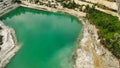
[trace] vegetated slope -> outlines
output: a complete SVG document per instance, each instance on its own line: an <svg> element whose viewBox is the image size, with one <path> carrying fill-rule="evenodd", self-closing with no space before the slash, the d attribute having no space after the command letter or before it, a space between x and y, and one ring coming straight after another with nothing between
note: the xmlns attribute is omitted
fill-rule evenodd
<svg viewBox="0 0 120 68"><path fill-rule="evenodd" d="M116 57L120 59L120 22L118 18L118 17L110 15L111 14L107 14L103 12L99 11L95 9L95 5L91 6L93 7L91 9L89 5L86 5L86 7L84 11L84 12L88 13L87 16L87 17L92 24L96 25L96 26L99 30L98 35L99 33L99 37L101 40L100 42L105 45L105 47L109 49ZM63 7L65 7L71 9L73 9L78 8L79 10L79 6L80 7L82 6L75 3L74 4L74 0L73 2L69 1L65 1L62 3Z"/></svg>
<svg viewBox="0 0 120 68"><path fill-rule="evenodd" d="M105 47L107 47L116 57L120 59L120 22L116 16L113 16L99 11L94 9L93 7L92 9L88 7L86 11L87 12L89 13L87 17L88 17L88 18L92 24L96 25L96 26L99 30L98 35L99 33L99 38L101 39L101 43L105 45Z"/></svg>

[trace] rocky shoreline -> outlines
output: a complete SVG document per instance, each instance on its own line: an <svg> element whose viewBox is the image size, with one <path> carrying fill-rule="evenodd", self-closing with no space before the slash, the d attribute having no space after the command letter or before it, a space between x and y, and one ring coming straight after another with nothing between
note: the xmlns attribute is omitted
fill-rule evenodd
<svg viewBox="0 0 120 68"><path fill-rule="evenodd" d="M77 59L76 57L74 68L120 68L119 61L117 58L112 55L112 53L110 53L106 48L105 49L101 43L100 45L100 39L98 39L98 35L97 33L98 29L96 29L96 27L94 25L90 24L88 20L84 17L86 17L86 13L82 12L79 12L71 9L63 8L52 8L41 5L37 6L39 5L29 3L25 1L22 1L22 4L20 6L34 9L47 11L54 12L58 12L67 13L71 15L76 16L81 22L82 20L83 28L83 38L78 42L80 42L79 44L80 48L78 48L76 54L77 52ZM9 34L10 34L11 37L13 35L15 39L12 38L13 41L10 43L12 43L11 45L15 44L13 45L15 45L11 51L7 53L9 55L7 56L5 57L7 58L3 57L2 58L6 59L2 62L4 63L0 63L0 68L6 67L5 66L9 61L15 54L15 52L17 52L20 47L16 44L17 42L15 37L15 33L13 29L7 27L6 29L10 29L11 30ZM13 33L11 36L11 32Z"/></svg>
<svg viewBox="0 0 120 68"><path fill-rule="evenodd" d="M76 16L81 22L82 20L83 28L83 37L79 44L80 46L81 47L77 49L77 57L75 63L74 68L118 68L120 67L119 64L119 60L117 60L117 58L113 55L108 50L104 48L102 44L100 44L100 39L98 39L98 35L97 32L98 30L94 25L90 24L88 20L84 18L86 17L86 13L82 12L80 12L70 9L64 8L58 9L54 9L49 7L39 6L34 4L30 4L30 3L25 2L23 3L27 5L21 5L24 7L32 8L36 9L41 10L42 7L42 10L53 12L55 11L58 12L67 13L71 15Z"/></svg>
<svg viewBox="0 0 120 68"><path fill-rule="evenodd" d="M100 44L100 39L98 39L98 35L97 32L98 30L94 25L90 24L88 20L87 19L85 20L81 19L81 20L83 24L83 37L79 43L80 48L77 49L77 57L75 63L76 61L74 68L120 68L119 61L114 55L105 48L104 48L102 44Z"/></svg>
<svg viewBox="0 0 120 68"><path fill-rule="evenodd" d="M0 35L4 36L3 37L3 43L0 47L1 47L0 54L0 68L4 68L9 62L11 58L15 55L15 53L19 50L20 46L18 46L17 41L15 34L15 31L11 28L5 25L4 25L2 21L0 21L0 27L2 27L2 30L0 31Z"/></svg>

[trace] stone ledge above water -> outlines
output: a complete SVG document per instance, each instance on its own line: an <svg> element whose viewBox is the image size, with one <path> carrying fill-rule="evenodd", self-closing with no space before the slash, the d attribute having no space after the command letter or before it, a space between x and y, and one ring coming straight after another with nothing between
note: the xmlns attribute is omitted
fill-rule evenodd
<svg viewBox="0 0 120 68"><path fill-rule="evenodd" d="M2 41L3 43L4 44L0 45L1 48L0 53L0 68L2 68L6 66L6 65L15 54L18 50L18 49L21 47L17 45L17 41L15 35L15 31L11 28L7 26L4 25L3 22L0 21L0 27L2 27L2 30L0 31L0 35L4 36L3 37Z"/></svg>

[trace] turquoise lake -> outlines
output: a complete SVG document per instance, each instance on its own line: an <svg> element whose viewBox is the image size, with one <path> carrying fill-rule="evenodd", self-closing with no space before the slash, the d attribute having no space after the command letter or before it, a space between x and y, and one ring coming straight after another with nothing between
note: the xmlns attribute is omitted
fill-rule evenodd
<svg viewBox="0 0 120 68"><path fill-rule="evenodd" d="M5 67L8 68L73 68L73 63L72 56L75 51L77 47L77 39L80 38L82 26L81 22L75 17L68 14L66 14L55 12L49 12L37 10L21 7L18 8L8 13L0 18L4 23L10 27L14 28L15 30L18 42L20 44L21 48L11 60L9 64Z"/></svg>

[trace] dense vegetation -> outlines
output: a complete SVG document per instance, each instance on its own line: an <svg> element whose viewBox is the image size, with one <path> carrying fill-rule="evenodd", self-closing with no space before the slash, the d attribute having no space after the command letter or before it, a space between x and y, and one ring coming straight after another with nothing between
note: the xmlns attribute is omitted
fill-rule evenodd
<svg viewBox="0 0 120 68"><path fill-rule="evenodd" d="M71 1L67 0L66 2L66 0L62 2L63 7L66 7L70 9L78 8L80 5L77 4L73 1Z"/></svg>
<svg viewBox="0 0 120 68"><path fill-rule="evenodd" d="M98 35L99 33L99 38L101 39L101 43L105 45L105 47L106 47L118 58L120 58L120 20L119 22L118 17L110 15L94 9L94 6L93 8L89 8L89 6L87 6L86 11L88 13L89 13L87 17L92 24L96 25L96 26L99 30Z"/></svg>
<svg viewBox="0 0 120 68"><path fill-rule="evenodd" d="M100 43L104 45L104 47L108 48L116 57L120 59L120 22L118 18L118 17L110 15L111 14L107 14L103 12L99 11L95 9L95 5L91 8L90 9L89 5L87 5L85 10L84 11L84 12L88 13L87 16L87 17L91 24L97 25L95 26L99 29L98 34L100 39L101 39ZM70 2L67 3L67 1L64 7L72 9L78 8L79 9L80 10L79 7L81 7L81 5L78 5L74 3L74 4L73 8L70 4L72 3Z"/></svg>
<svg viewBox="0 0 120 68"><path fill-rule="evenodd" d="M21 3L21 1L19 0L13 0L11 1L15 3L16 1L17 3Z"/></svg>
<svg viewBox="0 0 120 68"><path fill-rule="evenodd" d="M0 0L0 2L3 2L3 0Z"/></svg>

